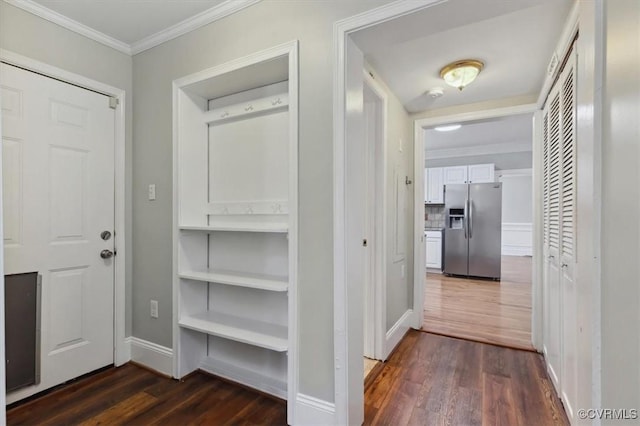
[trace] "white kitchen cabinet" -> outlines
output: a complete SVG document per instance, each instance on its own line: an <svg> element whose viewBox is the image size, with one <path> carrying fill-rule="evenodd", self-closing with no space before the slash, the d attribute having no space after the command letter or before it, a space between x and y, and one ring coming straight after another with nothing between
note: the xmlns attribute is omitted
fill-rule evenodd
<svg viewBox="0 0 640 426"><path fill-rule="evenodd" d="M494 182L495 180L495 164L478 164L476 165L470 165L446 167L443 168L443 185L452 184L479 183Z"/></svg>
<svg viewBox="0 0 640 426"><path fill-rule="evenodd" d="M432 269L436 269L440 270L442 266L442 231L425 231L426 249L426 267Z"/></svg>
<svg viewBox="0 0 640 426"><path fill-rule="evenodd" d="M468 177L468 183L480 183L495 182L495 164L478 164L476 165L469 165L468 168L467 179Z"/></svg>
<svg viewBox="0 0 640 426"><path fill-rule="evenodd" d="M293 374L297 361L296 269L297 265L297 110L297 41L177 80L174 84L174 120L176 124L174 143L174 208L174 377L179 379L199 369L233 380L290 401L296 400L296 389Z"/></svg>
<svg viewBox="0 0 640 426"><path fill-rule="evenodd" d="M443 168L427 168L425 174L425 204L444 204Z"/></svg>
<svg viewBox="0 0 640 426"><path fill-rule="evenodd" d="M443 168L443 181L444 185L451 184L463 184L468 183L467 178L468 166L459 166L447 167Z"/></svg>

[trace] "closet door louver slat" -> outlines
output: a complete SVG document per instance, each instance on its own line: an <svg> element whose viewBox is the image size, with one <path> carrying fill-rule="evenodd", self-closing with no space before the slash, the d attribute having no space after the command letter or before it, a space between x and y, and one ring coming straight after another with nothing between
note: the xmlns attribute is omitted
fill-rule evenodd
<svg viewBox="0 0 640 426"><path fill-rule="evenodd" d="M550 248L558 249L560 237L560 142L560 98L559 93L556 93L551 101L549 117L549 199L549 209L548 213L549 217L549 244Z"/></svg>
<svg viewBox="0 0 640 426"><path fill-rule="evenodd" d="M543 120L543 242L546 248L548 244L549 238L549 112L545 109Z"/></svg>
<svg viewBox="0 0 640 426"><path fill-rule="evenodd" d="M576 149L575 142L575 110L574 69L573 67L568 70L567 76L562 87L562 183L561 236L562 246L561 248L563 256L573 257L574 251L575 213L575 153Z"/></svg>

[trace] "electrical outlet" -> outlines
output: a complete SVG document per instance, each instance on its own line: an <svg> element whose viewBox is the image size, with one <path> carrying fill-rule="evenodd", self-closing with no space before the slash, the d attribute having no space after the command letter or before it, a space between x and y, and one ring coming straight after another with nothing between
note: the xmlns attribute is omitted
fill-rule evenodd
<svg viewBox="0 0 640 426"><path fill-rule="evenodd" d="M158 318L158 301L154 300L151 300L150 303L150 316L153 318Z"/></svg>

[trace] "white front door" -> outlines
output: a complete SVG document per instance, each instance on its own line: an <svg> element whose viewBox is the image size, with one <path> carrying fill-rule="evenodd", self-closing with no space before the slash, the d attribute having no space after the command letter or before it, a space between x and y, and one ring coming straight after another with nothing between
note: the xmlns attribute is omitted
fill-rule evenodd
<svg viewBox="0 0 640 426"><path fill-rule="evenodd" d="M5 275L37 271L42 277L41 316L41 383L9 394L6 402L12 402L86 373L113 363L114 295L114 259L101 257L101 250L114 251L114 134L115 114L106 96L8 65L0 64L2 115ZM113 234L107 239L100 238L104 230ZM8 323L5 327L17 327L21 325Z"/></svg>

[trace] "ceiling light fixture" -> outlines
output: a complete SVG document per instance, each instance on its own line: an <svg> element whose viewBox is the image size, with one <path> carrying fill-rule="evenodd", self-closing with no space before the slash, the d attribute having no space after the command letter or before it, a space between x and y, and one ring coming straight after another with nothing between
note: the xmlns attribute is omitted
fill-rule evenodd
<svg viewBox="0 0 640 426"><path fill-rule="evenodd" d="M451 124L449 125L438 126L433 129L440 132L444 132L453 131L461 128L461 124Z"/></svg>
<svg viewBox="0 0 640 426"><path fill-rule="evenodd" d="M440 70L440 75L448 85L455 87L461 90L472 82L473 82L484 66L483 62L478 60L468 59L454 62L447 65Z"/></svg>

